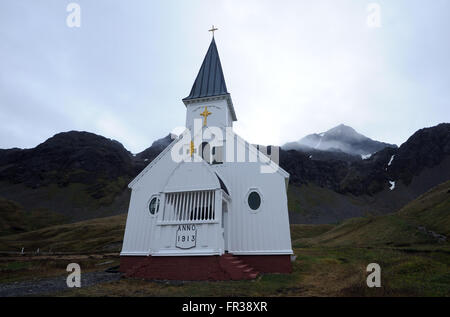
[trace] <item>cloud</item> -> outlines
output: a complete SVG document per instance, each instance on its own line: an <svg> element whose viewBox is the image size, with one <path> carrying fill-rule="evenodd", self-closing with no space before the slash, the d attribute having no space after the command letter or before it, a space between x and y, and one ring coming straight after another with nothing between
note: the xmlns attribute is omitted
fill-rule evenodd
<svg viewBox="0 0 450 317"><path fill-rule="evenodd" d="M46 2L5 0L0 3L0 70L0 118L4 123L0 130L0 147L32 147L59 131L86 130L116 139L134 153L142 151L154 141L185 122L185 108L181 101L189 92L211 38L207 30L213 23L219 27L216 39L228 87L233 99L238 118L234 128L243 137L254 143L279 144L298 139L309 133L324 131L341 123L349 125L369 137L387 142L400 144L417 129L449 119L450 44L443 40L449 37L448 1L435 1L425 6L421 1L379 1L382 11L382 28L371 29L366 26L368 1L298 1L236 0L218 1L194 0L187 2L173 0L161 1L78 1L82 9L81 28L71 29L64 24L67 15L64 2Z"/></svg>

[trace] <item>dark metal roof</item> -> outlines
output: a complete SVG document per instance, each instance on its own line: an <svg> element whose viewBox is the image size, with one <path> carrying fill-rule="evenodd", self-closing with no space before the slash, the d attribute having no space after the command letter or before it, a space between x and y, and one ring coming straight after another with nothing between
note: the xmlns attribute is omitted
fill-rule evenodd
<svg viewBox="0 0 450 317"><path fill-rule="evenodd" d="M182 100L187 100L215 96L224 95L228 94L220 60L214 38L213 38L192 88L189 96Z"/></svg>

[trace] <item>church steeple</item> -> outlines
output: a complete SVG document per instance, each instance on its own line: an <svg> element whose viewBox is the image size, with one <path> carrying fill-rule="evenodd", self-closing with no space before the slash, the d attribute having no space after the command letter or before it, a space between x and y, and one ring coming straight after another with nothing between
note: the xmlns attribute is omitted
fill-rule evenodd
<svg viewBox="0 0 450 317"><path fill-rule="evenodd" d="M213 37L208 50L192 88L189 96L183 99L182 101L200 98L224 95L228 94L220 60L214 37Z"/></svg>
<svg viewBox="0 0 450 317"><path fill-rule="evenodd" d="M225 125L229 126L232 122L237 120L230 94L227 89L223 72L214 36L213 36L209 47L189 95L182 100L186 106L200 103L213 107L223 103L227 109L225 115L222 119L226 121ZM188 114L187 122L189 125L192 118L196 117L196 115L191 116ZM218 113L216 112L212 114L217 118ZM218 29L213 27L211 31L217 30Z"/></svg>

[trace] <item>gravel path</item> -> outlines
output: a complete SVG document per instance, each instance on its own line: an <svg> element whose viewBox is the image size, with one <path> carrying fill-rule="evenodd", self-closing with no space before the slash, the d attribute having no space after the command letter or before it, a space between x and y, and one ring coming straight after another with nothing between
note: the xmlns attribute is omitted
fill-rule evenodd
<svg viewBox="0 0 450 317"><path fill-rule="evenodd" d="M68 288L66 283L67 275L63 276L26 281L0 284L0 297L9 297L50 294L61 291L67 290ZM98 272L89 272L81 274L81 287L87 287L102 283L115 281L120 279L122 273L109 273L102 271Z"/></svg>

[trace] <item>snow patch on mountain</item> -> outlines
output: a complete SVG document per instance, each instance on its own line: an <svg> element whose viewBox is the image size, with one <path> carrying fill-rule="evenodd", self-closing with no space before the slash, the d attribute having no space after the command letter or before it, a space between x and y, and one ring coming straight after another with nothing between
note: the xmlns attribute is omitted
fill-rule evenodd
<svg viewBox="0 0 450 317"><path fill-rule="evenodd" d="M388 166L392 166L391 165L394 159L395 155L392 155L389 162L388 161Z"/></svg>
<svg viewBox="0 0 450 317"><path fill-rule="evenodd" d="M323 140L322 136L319 140L319 141L315 147L313 148L317 149L321 147L320 146L322 142L322 138Z"/></svg>
<svg viewBox="0 0 450 317"><path fill-rule="evenodd" d="M390 188L391 191L395 189L396 183L395 181L389 181L390 185L391 185Z"/></svg>

